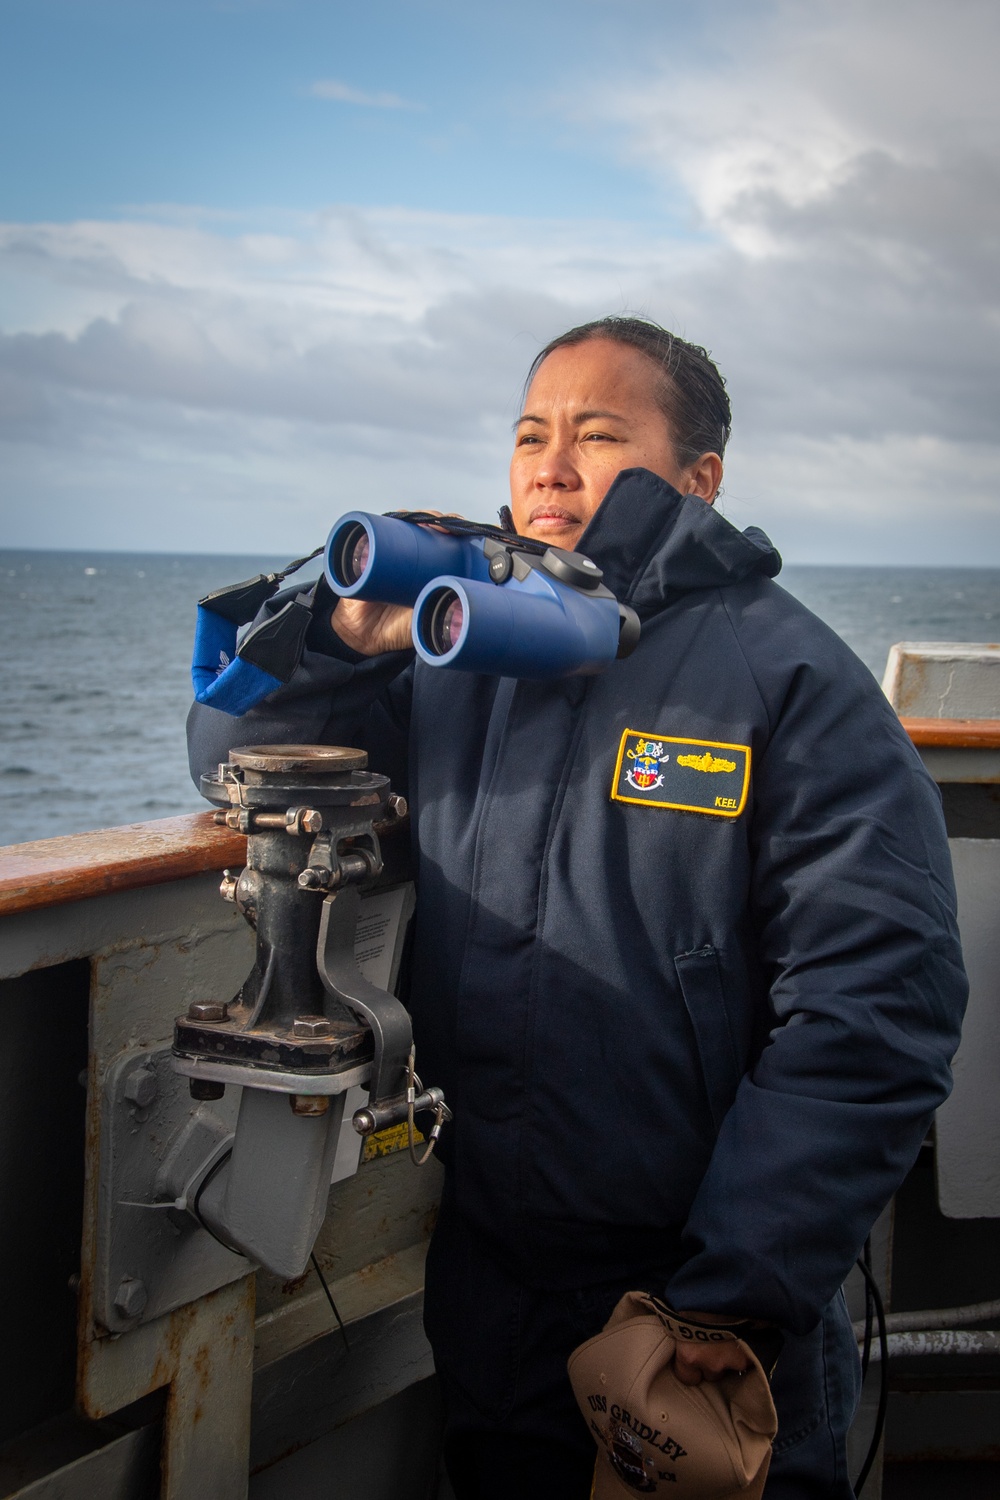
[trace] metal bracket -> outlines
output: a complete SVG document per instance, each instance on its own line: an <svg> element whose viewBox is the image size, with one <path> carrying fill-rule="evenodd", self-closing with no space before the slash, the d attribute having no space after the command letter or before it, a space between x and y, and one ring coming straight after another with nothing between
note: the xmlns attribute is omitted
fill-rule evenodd
<svg viewBox="0 0 1000 1500"><path fill-rule="evenodd" d="M360 899L358 891L350 886L323 900L317 946L317 969L325 990L367 1021L373 1033L374 1052L369 1085L371 1103L405 1094L408 1055L413 1041L410 1016L400 1001L364 978L354 958L354 943Z"/></svg>
<svg viewBox="0 0 1000 1500"><path fill-rule="evenodd" d="M190 1204L207 1173L230 1149L242 1091L231 1087L221 1100L194 1105L185 1079L173 1070L170 1044L123 1054L110 1065L104 1085L94 1298L95 1318L113 1333L127 1332L250 1273L253 1263L225 1248L194 1218Z"/></svg>

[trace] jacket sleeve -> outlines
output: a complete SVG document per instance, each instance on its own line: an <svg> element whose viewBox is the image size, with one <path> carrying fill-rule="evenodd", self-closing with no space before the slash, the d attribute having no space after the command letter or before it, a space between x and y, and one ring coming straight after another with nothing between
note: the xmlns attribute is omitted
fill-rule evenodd
<svg viewBox="0 0 1000 1500"><path fill-rule="evenodd" d="M761 1317L798 1334L811 1329L847 1274L871 1226L914 1162L936 1108L947 1096L967 990L957 931L953 879L939 795L889 705L867 672L841 643L823 645L814 660L804 663L792 640L772 644L771 660L800 662L781 686L758 683L774 727L754 771L752 921L770 991L769 1032L726 1117L684 1232L687 1260L666 1289L673 1307Z"/></svg>
<svg viewBox="0 0 1000 1500"><path fill-rule="evenodd" d="M389 653L365 658L342 642L325 620L314 620L308 633L302 659L290 681L240 718L195 702L188 715L187 732L190 771L196 787L202 774L214 770L234 746L273 744L344 744L368 750L379 770L390 775L394 789L407 795L407 748L414 654L413 650ZM298 590L287 590L268 601L258 618L275 613Z"/></svg>

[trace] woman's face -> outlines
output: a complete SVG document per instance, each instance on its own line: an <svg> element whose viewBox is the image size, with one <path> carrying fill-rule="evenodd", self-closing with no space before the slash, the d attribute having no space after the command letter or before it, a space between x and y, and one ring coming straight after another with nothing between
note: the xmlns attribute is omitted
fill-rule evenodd
<svg viewBox="0 0 1000 1500"><path fill-rule="evenodd" d="M683 493L698 493L711 503L721 477L721 459L709 454L686 470L676 460L669 425L655 398L656 373L652 361L637 349L607 339L594 339L557 349L546 357L531 383L517 428L510 470L511 507L517 532L568 550L574 548L617 474L628 467L643 467L661 476ZM718 469L704 474L705 459L714 459Z"/></svg>

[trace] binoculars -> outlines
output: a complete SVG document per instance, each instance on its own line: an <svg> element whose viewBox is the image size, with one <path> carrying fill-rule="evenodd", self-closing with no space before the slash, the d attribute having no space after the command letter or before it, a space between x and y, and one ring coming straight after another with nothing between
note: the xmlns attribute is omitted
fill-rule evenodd
<svg viewBox="0 0 1000 1500"><path fill-rule="evenodd" d="M407 606L413 609L412 640L418 654L428 665L502 676L539 680L600 673L614 660L629 655L639 640L639 618L602 584L602 571L587 557L487 527L421 514L420 521L353 511L340 518L329 534L325 557L326 579L339 597Z"/></svg>

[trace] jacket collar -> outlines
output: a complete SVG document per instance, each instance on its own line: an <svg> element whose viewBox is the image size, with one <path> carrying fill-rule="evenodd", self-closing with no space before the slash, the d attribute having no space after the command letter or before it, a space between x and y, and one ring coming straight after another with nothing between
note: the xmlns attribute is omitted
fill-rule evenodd
<svg viewBox="0 0 1000 1500"><path fill-rule="evenodd" d="M683 496L667 482L646 469L632 468L619 473L578 543L578 550L603 568L604 582L620 601L630 604L641 617L653 615L683 592L712 587L726 587L754 575L774 577L781 568L781 557L763 532L753 526L742 532L698 497Z"/></svg>

